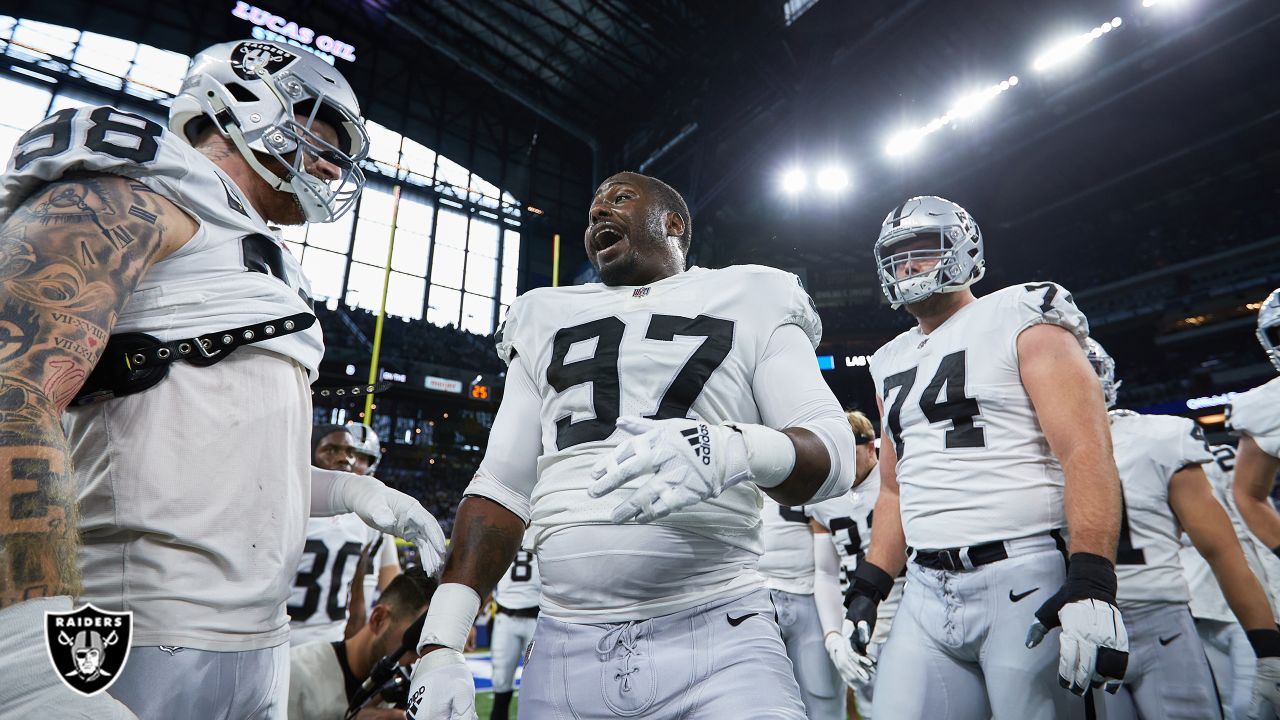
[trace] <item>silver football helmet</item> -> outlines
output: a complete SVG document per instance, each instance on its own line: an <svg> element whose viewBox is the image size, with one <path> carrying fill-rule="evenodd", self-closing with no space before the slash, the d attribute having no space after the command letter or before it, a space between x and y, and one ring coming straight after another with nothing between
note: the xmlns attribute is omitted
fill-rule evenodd
<svg viewBox="0 0 1280 720"><path fill-rule="evenodd" d="M1115 379L1115 362L1099 342L1090 337L1086 339L1086 354L1091 365L1101 381L1106 407L1111 410L1117 403L1117 393L1123 382Z"/></svg>
<svg viewBox="0 0 1280 720"><path fill-rule="evenodd" d="M356 423L352 422L346 426L355 443L355 452L370 458L368 473L372 474L381 460L381 450L379 438L374 430L367 424Z"/></svg>
<svg viewBox="0 0 1280 720"><path fill-rule="evenodd" d="M246 161L273 189L294 194L308 222L332 222L352 207L366 180L358 163L368 155L369 142L357 100L347 81L336 69L310 53L278 42L250 40L217 44L197 54L170 111L169 129L191 143L208 121L232 142ZM322 159L341 169L341 176L332 184L307 172L307 157ZM337 131L337 145L325 141L312 128L318 119ZM254 153L267 154L280 164L273 173Z"/></svg>
<svg viewBox="0 0 1280 720"><path fill-rule="evenodd" d="M985 269L981 231L969 213L957 204L937 196L921 196L908 199L892 211L883 222L874 250L883 291L894 308L921 301L938 292L954 292L967 288L983 276ZM938 246L895 253L893 247L907 241L937 236ZM897 278L896 269L920 261L936 261L930 269Z"/></svg>
<svg viewBox="0 0 1280 720"><path fill-rule="evenodd" d="M1256 333L1259 340L1274 366L1280 372L1280 288L1272 291L1259 310Z"/></svg>

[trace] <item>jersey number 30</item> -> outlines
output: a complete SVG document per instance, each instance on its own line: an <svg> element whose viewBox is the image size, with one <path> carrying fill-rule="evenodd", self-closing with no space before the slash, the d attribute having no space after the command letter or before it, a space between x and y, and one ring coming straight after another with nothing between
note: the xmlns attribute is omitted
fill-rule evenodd
<svg viewBox="0 0 1280 720"><path fill-rule="evenodd" d="M557 449L562 450L582 443L605 440L614 432L619 413L621 397L619 369L620 348L626 324L615 315L557 331L555 336L551 361L546 373L548 384L558 392L591 382L594 417L574 422L568 415L557 420ZM649 417L655 420L685 418L708 380L732 350L734 331L733 321L702 315L694 318L653 314L644 338L657 341L672 341L676 336L705 337L703 341L676 375L661 399L657 412ZM577 343L596 340L595 352L591 357L573 362L565 362L571 347Z"/></svg>

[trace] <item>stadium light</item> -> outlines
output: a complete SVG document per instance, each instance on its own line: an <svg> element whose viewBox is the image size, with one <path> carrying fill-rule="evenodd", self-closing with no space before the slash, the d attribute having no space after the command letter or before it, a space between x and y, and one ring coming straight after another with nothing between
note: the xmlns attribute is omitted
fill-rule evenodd
<svg viewBox="0 0 1280 720"><path fill-rule="evenodd" d="M784 192L791 195L795 195L804 191L807 186L807 180L805 172L802 169L794 168L785 172L781 178L781 187Z"/></svg>
<svg viewBox="0 0 1280 720"><path fill-rule="evenodd" d="M833 166L828 166L819 171L816 178L817 186L820 190L831 193L839 192L846 189L850 183L848 174L843 169Z"/></svg>
<svg viewBox="0 0 1280 720"><path fill-rule="evenodd" d="M1033 61L1033 69L1042 72L1066 62L1079 56L1086 46L1110 31L1119 27L1122 23L1122 18L1116 17L1110 21L1094 28L1087 32L1076 34L1062 39L1052 44Z"/></svg>
<svg viewBox="0 0 1280 720"><path fill-rule="evenodd" d="M902 156L915 150L925 138L957 120L965 119L975 115L987 106L997 97L1019 84L1019 77L1012 74L1006 79L963 97L943 115L933 119L920 128L901 131L891 136L885 148L886 154L892 157Z"/></svg>
<svg viewBox="0 0 1280 720"><path fill-rule="evenodd" d="M889 140L885 148L886 154L893 157L906 155L915 150L920 144L923 139L923 134L915 130L905 130L894 134Z"/></svg>

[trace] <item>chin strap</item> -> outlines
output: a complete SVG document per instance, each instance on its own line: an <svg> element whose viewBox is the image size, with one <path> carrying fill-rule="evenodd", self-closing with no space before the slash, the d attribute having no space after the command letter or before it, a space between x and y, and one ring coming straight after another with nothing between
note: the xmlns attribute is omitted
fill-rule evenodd
<svg viewBox="0 0 1280 720"><path fill-rule="evenodd" d="M224 101L213 90L205 93L215 110L215 119L221 131L230 139L244 159L273 190L291 193L295 192L290 181L297 171L288 167L289 174L283 178L276 175L260 161L246 140L234 116ZM274 93L283 100L272 84L268 83Z"/></svg>

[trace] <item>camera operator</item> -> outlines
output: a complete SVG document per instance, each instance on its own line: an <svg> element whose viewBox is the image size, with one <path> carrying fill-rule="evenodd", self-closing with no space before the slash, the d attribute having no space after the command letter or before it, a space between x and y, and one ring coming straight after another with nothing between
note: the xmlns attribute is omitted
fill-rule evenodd
<svg viewBox="0 0 1280 720"><path fill-rule="evenodd" d="M344 720L348 707L379 659L392 654L401 647L406 630L423 616L438 583L415 565L390 582L369 615L368 622L352 637L343 641L309 643L290 648L291 674L288 713L289 720ZM356 716L356 720L403 720L405 713L401 710L373 706L362 709ZM400 658L401 665L409 665L418 658L411 649Z"/></svg>

